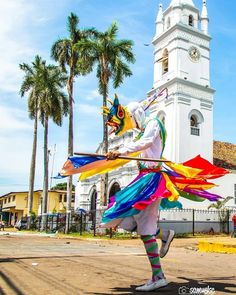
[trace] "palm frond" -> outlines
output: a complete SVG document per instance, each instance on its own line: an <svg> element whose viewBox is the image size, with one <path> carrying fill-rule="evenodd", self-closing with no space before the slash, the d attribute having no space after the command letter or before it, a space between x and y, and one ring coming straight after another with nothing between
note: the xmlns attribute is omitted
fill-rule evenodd
<svg viewBox="0 0 236 295"><path fill-rule="evenodd" d="M71 40L77 39L76 38L76 36L78 29L77 27L79 23L79 17L75 14L73 13L72 12L68 18L67 26L68 28L68 32L69 30Z"/></svg>
<svg viewBox="0 0 236 295"><path fill-rule="evenodd" d="M118 30L118 26L116 21L114 21L105 33L106 36L110 39L116 39Z"/></svg>
<svg viewBox="0 0 236 295"><path fill-rule="evenodd" d="M66 72L66 66L70 64L70 62L72 51L72 45L70 40L68 39L59 39L52 45L51 52L51 56L54 60L58 62L63 71Z"/></svg>

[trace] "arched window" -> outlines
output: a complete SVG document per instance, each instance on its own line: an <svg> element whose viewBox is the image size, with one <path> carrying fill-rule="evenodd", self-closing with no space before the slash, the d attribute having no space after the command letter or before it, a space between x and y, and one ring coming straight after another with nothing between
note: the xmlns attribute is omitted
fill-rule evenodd
<svg viewBox="0 0 236 295"><path fill-rule="evenodd" d="M97 207L96 209L97 203L97 191L94 189L91 195L90 208L89 221L92 221L93 226L95 225L96 221L96 211Z"/></svg>
<svg viewBox="0 0 236 295"><path fill-rule="evenodd" d="M91 197L90 206L90 210L96 210L96 207L97 203L96 205L97 201L97 193L95 189L92 193Z"/></svg>
<svg viewBox="0 0 236 295"><path fill-rule="evenodd" d="M166 28L169 29L171 25L170 17L168 17L167 20L166 24Z"/></svg>
<svg viewBox="0 0 236 295"><path fill-rule="evenodd" d="M169 50L165 49L162 56L162 74L164 74L168 72L168 60L169 56L168 51Z"/></svg>
<svg viewBox="0 0 236 295"><path fill-rule="evenodd" d="M120 186L118 182L117 182L113 183L113 184L110 189L109 196L109 204L110 202L111 201L112 201L110 198L114 196L117 192L121 190Z"/></svg>
<svg viewBox="0 0 236 295"><path fill-rule="evenodd" d="M192 15L189 15L189 24L190 26L194 26L194 19Z"/></svg>
<svg viewBox="0 0 236 295"><path fill-rule="evenodd" d="M198 119L196 115L192 115L190 119L191 128L192 127L196 127L197 129L198 125Z"/></svg>
<svg viewBox="0 0 236 295"><path fill-rule="evenodd" d="M204 121L203 115L202 115L200 111L196 110L192 110L189 114L189 119L190 129L191 135L200 136L200 126Z"/></svg>

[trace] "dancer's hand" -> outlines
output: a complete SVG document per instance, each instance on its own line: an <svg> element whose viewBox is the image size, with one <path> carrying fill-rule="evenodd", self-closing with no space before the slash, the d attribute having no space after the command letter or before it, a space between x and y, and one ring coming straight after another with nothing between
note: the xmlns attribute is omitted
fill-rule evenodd
<svg viewBox="0 0 236 295"><path fill-rule="evenodd" d="M118 158L121 154L117 151L110 151L105 155L108 161L109 160L114 160Z"/></svg>

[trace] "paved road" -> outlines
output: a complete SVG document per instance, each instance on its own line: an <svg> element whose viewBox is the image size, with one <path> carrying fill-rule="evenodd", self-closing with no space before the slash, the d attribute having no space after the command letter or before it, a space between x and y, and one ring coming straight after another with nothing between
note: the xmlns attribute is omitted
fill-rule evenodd
<svg viewBox="0 0 236 295"><path fill-rule="evenodd" d="M39 295L37 294L69 295L98 294L102 295L115 294L147 294L135 291L135 287L149 279L150 275L149 265L140 240L122 241L79 240L50 237L7 235L0 235L0 294ZM208 286L215 289L215 294L236 294L236 256L227 254L200 253L195 251L196 239L176 239L167 257L161 261L167 278L170 282L169 286L157 292L150 292L149 294L160 294L169 295L179 294L179 288L183 287L190 288L199 287L204 288Z"/></svg>

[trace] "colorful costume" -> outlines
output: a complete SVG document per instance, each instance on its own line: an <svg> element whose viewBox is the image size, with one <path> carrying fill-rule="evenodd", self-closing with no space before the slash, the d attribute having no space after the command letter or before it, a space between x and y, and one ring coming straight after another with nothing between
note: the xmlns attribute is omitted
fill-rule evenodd
<svg viewBox="0 0 236 295"><path fill-rule="evenodd" d="M166 208L181 207L179 196L194 201L201 202L205 200L216 201L220 199L220 196L207 192L207 190L215 186L214 183L207 181L212 179L217 178L229 173L227 170L215 166L199 156L181 164L177 164L172 162L161 163L151 162L139 162L139 175L126 187L117 193L110 200L109 208L105 213L103 217L102 224L107 227L116 226L122 222L124 218L136 216L135 218L145 210L150 210L150 214L156 212L156 208L153 204L161 203L161 208ZM166 132L162 123L158 118L146 119L144 108L144 103L131 103L124 107L119 103L117 96L110 109L105 108L104 111L108 118L107 124L113 128L110 133L114 132L118 137L130 129L137 128L141 131L134 141L117 150L123 155L135 156L140 155L144 157L156 159L161 159L165 145L166 137ZM69 157L61 171L62 176L81 173L80 180L83 180L94 175L108 172L118 168L129 162L129 160L115 159L117 160L108 160L104 157ZM132 227L127 220L122 223L127 229Z"/></svg>
<svg viewBox="0 0 236 295"><path fill-rule="evenodd" d="M205 200L216 201L220 199L220 196L207 192L206 190L213 187L213 183L206 181L212 179L225 175L228 171L222 168L218 168L199 156L197 157L182 164L178 164L171 162L139 162L139 175L127 186L110 199L109 207L105 212L102 219L102 227L109 227L118 226L124 229L131 231L135 229L140 234L145 246L152 269L153 276L152 281L158 284L157 288L167 284L159 262L159 255L156 240L156 235L164 241L168 239L167 234L161 231L157 227L158 212L159 206L166 208L181 207L179 197L187 198L194 201L201 202ZM135 141L125 145L117 151L122 155L136 156L139 155L144 158L161 159L164 150L166 138L166 131L161 121L157 118L146 119L144 108L144 103L131 103L124 107L119 103L117 96L109 109L104 107L104 112L107 116L107 123L112 129L110 133L114 132L119 136L129 129L138 128L140 132ZM129 162L126 160L117 159L108 161L102 157L70 157L62 169L61 174L66 175L82 172L80 179L82 180L95 174L108 172L121 166ZM149 286L153 287L152 282L136 290L148 290Z"/></svg>
<svg viewBox="0 0 236 295"><path fill-rule="evenodd" d="M160 202L162 198L166 198L164 207L172 205L179 206L178 198L180 196L197 201L203 201L207 199L212 201L216 201L221 197L204 191L215 185L206 181L207 178L215 178L223 175L229 171L214 166L199 156L198 157L183 164L167 163L163 165L152 162L139 162L139 175L125 188L116 194L113 199L109 209L104 213L102 225L108 227L118 225L125 229L131 229L137 225L137 230L140 235L155 234L157 229L156 223L151 220L157 220L157 213ZM119 103L118 98L115 98L113 105L108 114L108 125L115 127L113 131L118 135L126 131L125 117L126 115L133 124L128 124L140 129L141 131L136 141L127 144L118 150L121 155L126 155L141 151L141 157L157 159L161 159L164 150L166 138L166 132L162 123L158 118L146 119L143 105L139 103L131 103L124 109ZM121 118L120 113L125 115ZM120 125L117 119L121 121Z"/></svg>

